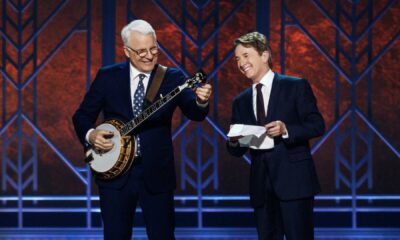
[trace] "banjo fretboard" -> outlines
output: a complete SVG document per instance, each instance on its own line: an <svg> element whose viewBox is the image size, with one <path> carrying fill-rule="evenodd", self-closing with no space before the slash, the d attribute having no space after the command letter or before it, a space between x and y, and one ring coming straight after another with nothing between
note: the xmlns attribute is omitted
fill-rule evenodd
<svg viewBox="0 0 400 240"><path fill-rule="evenodd" d="M194 77L189 79L183 84L177 87L166 95L162 97L147 108L143 111L136 117L127 123L121 128L120 133L122 137L128 134L141 124L166 104L174 98L186 88L195 88L195 85L204 81L206 77L203 72L197 72Z"/></svg>
<svg viewBox="0 0 400 240"><path fill-rule="evenodd" d="M187 83L177 87L169 93L158 100L151 105L143 111L136 117L127 123L121 128L120 132L121 136L124 136L128 134L132 131L142 123L156 112L175 97L185 88L186 88Z"/></svg>

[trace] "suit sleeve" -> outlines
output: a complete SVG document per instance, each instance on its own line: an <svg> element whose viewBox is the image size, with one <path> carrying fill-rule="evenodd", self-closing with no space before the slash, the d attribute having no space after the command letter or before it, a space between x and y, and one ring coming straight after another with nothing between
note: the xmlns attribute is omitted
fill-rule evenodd
<svg viewBox="0 0 400 240"><path fill-rule="evenodd" d="M106 86L105 85L105 78L101 69L98 73L89 90L86 94L81 104L75 113L72 118L75 130L81 143L86 147L87 143L86 144L85 136L88 130L95 127L95 123L99 114L103 107L104 103Z"/></svg>
<svg viewBox="0 0 400 240"><path fill-rule="evenodd" d="M196 94L190 89L187 88L182 90L181 94L179 95L178 104L179 107L182 111L185 116L191 120L196 121L200 121L204 120L207 115L209 111L209 103L206 107L202 107L197 104L196 99ZM179 72L177 79L179 79L179 84L183 84L185 82L185 78L183 74Z"/></svg>
<svg viewBox="0 0 400 240"><path fill-rule="evenodd" d="M226 142L227 151L232 155L236 157L240 157L244 155L247 152L248 148L246 147L240 147L240 145L238 143L236 146L232 145L230 141L228 139ZM232 111L231 124L234 124L241 123L240 118L239 108L237 103L237 99L236 98L233 102L232 107Z"/></svg>
<svg viewBox="0 0 400 240"><path fill-rule="evenodd" d="M286 126L289 134L289 138L283 140L290 144L294 144L307 141L315 137L321 136L325 130L325 126L323 118L317 107L317 102L310 85L307 80L304 79L298 84L297 89L296 107L298 116L299 116L299 121L292 123L288 123Z"/></svg>

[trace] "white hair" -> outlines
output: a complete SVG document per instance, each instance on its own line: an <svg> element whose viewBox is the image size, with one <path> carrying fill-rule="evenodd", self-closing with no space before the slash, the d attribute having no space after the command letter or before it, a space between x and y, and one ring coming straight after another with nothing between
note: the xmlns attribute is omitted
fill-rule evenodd
<svg viewBox="0 0 400 240"><path fill-rule="evenodd" d="M155 31L151 25L146 21L142 20L134 20L124 27L121 32L121 35L124 45L127 46L130 35L132 31L138 32L144 34L153 34L153 35L156 40L156 35Z"/></svg>

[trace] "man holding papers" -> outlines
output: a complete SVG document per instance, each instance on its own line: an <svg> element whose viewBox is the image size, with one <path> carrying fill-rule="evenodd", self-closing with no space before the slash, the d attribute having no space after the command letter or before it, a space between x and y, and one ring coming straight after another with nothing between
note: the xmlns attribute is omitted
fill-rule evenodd
<svg viewBox="0 0 400 240"><path fill-rule="evenodd" d="M287 240L300 239L309 240L314 238L313 212L314 196L319 192L320 188L309 145L309 139L323 135L325 127L323 119L317 107L316 100L307 80L283 75L275 73L271 70L272 66L271 49L265 36L257 32L253 32L242 36L234 41L236 61L239 71L252 81L252 85L234 99L232 108L231 129L228 134L229 140L227 144L228 151L233 155L239 157L246 153L248 149L252 160L250 178L250 194L251 204L254 209L259 239L283 239L284 235Z"/></svg>

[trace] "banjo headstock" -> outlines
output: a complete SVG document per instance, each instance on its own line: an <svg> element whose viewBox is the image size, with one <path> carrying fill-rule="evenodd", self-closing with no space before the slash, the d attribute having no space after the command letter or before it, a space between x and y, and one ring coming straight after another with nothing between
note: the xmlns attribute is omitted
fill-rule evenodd
<svg viewBox="0 0 400 240"><path fill-rule="evenodd" d="M194 76L186 80L187 87L192 89L196 88L197 85L201 83L205 83L206 81L207 76L206 75L201 69L200 71L196 72Z"/></svg>

